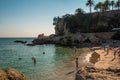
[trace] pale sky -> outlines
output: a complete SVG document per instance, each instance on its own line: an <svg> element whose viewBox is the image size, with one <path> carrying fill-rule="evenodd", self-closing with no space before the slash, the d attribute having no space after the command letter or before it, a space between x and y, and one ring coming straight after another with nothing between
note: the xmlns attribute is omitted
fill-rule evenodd
<svg viewBox="0 0 120 80"><path fill-rule="evenodd" d="M85 11L87 12L89 11L89 7L85 7L87 6L85 5L87 0L0 0L0 37L37 37L38 34L44 33L46 35L54 34L54 26L52 25L54 16L60 16L67 14L74 14L74 13L77 8L81 8ZM106 0L95 0L93 1L97 2L101 1L102 2Z"/></svg>

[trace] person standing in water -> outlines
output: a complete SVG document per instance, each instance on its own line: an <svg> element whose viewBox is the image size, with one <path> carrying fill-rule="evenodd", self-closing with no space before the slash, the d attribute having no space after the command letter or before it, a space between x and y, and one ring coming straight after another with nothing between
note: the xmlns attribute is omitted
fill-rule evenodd
<svg viewBox="0 0 120 80"><path fill-rule="evenodd" d="M36 60L37 61L35 57L32 57L32 59L34 63L35 64L36 64Z"/></svg>

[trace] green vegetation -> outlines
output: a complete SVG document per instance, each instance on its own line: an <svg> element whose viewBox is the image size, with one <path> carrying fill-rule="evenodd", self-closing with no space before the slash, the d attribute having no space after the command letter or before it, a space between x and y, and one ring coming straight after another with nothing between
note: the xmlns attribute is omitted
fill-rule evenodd
<svg viewBox="0 0 120 80"><path fill-rule="evenodd" d="M116 2L113 0L112 1L106 0L103 2L99 2L95 5L93 0L87 0L86 5L87 7L88 5L90 9L90 13L85 13L85 11L80 8L76 9L75 13L73 14L66 14L60 18L61 17L55 18L53 19L56 20L54 19L58 20L56 24L53 25L55 25L59 24L61 22L64 24L66 24L66 28L70 31L69 32L73 33L80 32L88 33L91 32L107 32L112 30L112 28L119 27L120 27L120 13L119 15L120 11L119 12L120 4L120 0L119 0ZM94 5L94 10L95 8L96 12L92 13L92 9L91 9ZM62 25L61 27L63 27Z"/></svg>
<svg viewBox="0 0 120 80"><path fill-rule="evenodd" d="M118 33L114 33L116 34L112 36L112 39L119 40L120 40L120 31L116 32Z"/></svg>

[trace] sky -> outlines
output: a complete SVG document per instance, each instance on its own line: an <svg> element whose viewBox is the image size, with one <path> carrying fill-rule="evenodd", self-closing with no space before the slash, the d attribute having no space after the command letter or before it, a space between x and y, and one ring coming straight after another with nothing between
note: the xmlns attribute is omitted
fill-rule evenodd
<svg viewBox="0 0 120 80"><path fill-rule="evenodd" d="M37 37L38 35L39 34L44 33L46 35L54 34L55 33L54 28L55 26L52 25L53 21L53 18L56 16L60 16L60 17L66 14L74 14L76 9L78 8L82 8L83 10L87 12L89 11L89 7L86 7L85 3L86 5L87 0L0 0L0 37ZM95 2L96 3L100 1L102 2L106 0L94 0Z"/></svg>

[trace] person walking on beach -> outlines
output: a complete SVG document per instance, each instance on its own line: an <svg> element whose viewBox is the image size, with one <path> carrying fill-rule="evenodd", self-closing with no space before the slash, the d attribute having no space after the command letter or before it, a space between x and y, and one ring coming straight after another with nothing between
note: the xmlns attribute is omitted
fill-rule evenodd
<svg viewBox="0 0 120 80"><path fill-rule="evenodd" d="M105 45L103 45L103 48L105 52L106 50Z"/></svg>
<svg viewBox="0 0 120 80"><path fill-rule="evenodd" d="M115 59L117 54L117 50L115 48L114 53L114 59Z"/></svg>
<svg viewBox="0 0 120 80"><path fill-rule="evenodd" d="M115 48L113 49L114 51L114 58L111 60L114 61L117 57L117 53L119 53L119 48ZM119 56L119 55L118 54L118 56Z"/></svg>
<svg viewBox="0 0 120 80"><path fill-rule="evenodd" d="M79 66L78 59L77 57L75 62L76 64L76 71L78 71Z"/></svg>
<svg viewBox="0 0 120 80"><path fill-rule="evenodd" d="M109 49L111 48L107 47L107 56L109 53Z"/></svg>

